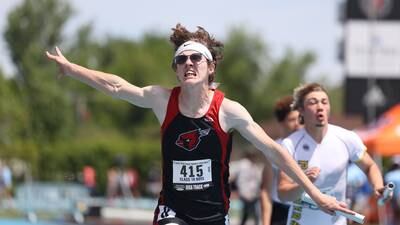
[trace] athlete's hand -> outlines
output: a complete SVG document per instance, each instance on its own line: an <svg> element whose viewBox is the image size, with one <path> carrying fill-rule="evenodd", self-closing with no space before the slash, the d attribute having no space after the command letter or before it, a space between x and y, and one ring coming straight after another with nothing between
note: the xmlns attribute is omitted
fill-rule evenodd
<svg viewBox="0 0 400 225"><path fill-rule="evenodd" d="M387 193L389 193L388 196L386 192L386 196L384 196L384 192L387 187L383 186L385 187L375 188L374 191L375 196L378 200L378 204L382 204L392 199L393 197L393 191ZM379 200L380 202L382 197L382 203L379 203Z"/></svg>
<svg viewBox="0 0 400 225"><path fill-rule="evenodd" d="M313 200L320 206L320 209L329 214L334 215L335 215L335 211L342 211L342 212L354 215L356 213L355 212L347 208L347 204L346 203L337 201L335 197L330 196L328 195L322 194L316 199Z"/></svg>
<svg viewBox="0 0 400 225"><path fill-rule="evenodd" d="M59 78L63 75L67 75L68 71L68 66L69 68L70 63L63 55L59 48L57 47L55 47L55 54L52 54L47 51L46 50L46 54L47 58L56 62L58 66L60 71Z"/></svg>
<svg viewBox="0 0 400 225"><path fill-rule="evenodd" d="M375 197L379 198L383 196L383 193L385 189L385 187L381 187L379 188L375 188L374 191Z"/></svg>
<svg viewBox="0 0 400 225"><path fill-rule="evenodd" d="M320 173L320 168L316 167L312 167L308 169L305 172L306 176L310 179L311 182L314 182L318 177Z"/></svg>

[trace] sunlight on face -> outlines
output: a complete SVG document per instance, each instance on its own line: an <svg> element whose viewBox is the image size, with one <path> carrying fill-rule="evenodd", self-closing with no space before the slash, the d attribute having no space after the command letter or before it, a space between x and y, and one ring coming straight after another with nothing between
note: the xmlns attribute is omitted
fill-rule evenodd
<svg viewBox="0 0 400 225"><path fill-rule="evenodd" d="M309 125L319 127L327 126L329 117L330 111L330 104L329 99L326 93L322 91L313 91L315 92L311 92L305 96L304 101L304 107L303 111L304 121L306 125Z"/></svg>
<svg viewBox="0 0 400 225"><path fill-rule="evenodd" d="M194 84L204 82L208 83L209 69L207 61L204 56L198 57L200 55L195 51L189 50L185 51L180 55L175 58L176 64L176 74L180 83L183 84L185 83L190 84ZM187 57L181 57L185 55Z"/></svg>

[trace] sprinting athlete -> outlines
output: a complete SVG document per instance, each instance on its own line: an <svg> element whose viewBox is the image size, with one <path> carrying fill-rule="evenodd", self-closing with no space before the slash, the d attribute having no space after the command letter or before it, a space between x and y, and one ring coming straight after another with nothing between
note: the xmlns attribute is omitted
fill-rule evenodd
<svg viewBox="0 0 400 225"><path fill-rule="evenodd" d="M309 180L287 151L271 139L253 119L246 109L240 104L225 97L217 88L214 81L217 64L222 58L222 43L214 39L207 31L200 27L194 32L190 32L184 27L179 24L174 28L170 39L175 47L175 52L172 58L172 68L175 72L179 85L172 89L155 85L143 87L138 87L115 75L86 68L70 62L64 57L58 47L54 54L46 52L48 58L56 62L64 74L80 81L116 98L125 100L136 106L152 109L160 124L162 137L163 183L158 205L155 211L153 225L161 224L164 219L177 218L191 225L222 225L229 224L228 214L230 193L228 179L229 163L231 148L231 133L235 130L266 155L273 163L277 165L303 187L318 204L328 213L332 213L336 210L352 213L345 205L332 197L321 193Z"/></svg>
<svg viewBox="0 0 400 225"><path fill-rule="evenodd" d="M347 170L349 161L355 162L366 174L374 190L377 197L381 196L384 188L382 175L378 167L366 151L366 148L359 137L353 132L337 126L328 123L330 111L330 104L328 95L324 88L320 85L316 83L311 83L296 88L294 92L294 108L298 110L300 114L300 122L305 126L283 140L282 145L286 148L313 183L323 192L334 197L340 201L345 201L346 183ZM298 200L303 192L303 188L298 185L294 182L285 174L281 173L280 179L279 194L281 200L288 201L294 201L290 208L288 218L287 225L312 225L316 224L321 225L342 225L346 224L346 218L342 216L336 216L327 214L317 208L310 207Z"/></svg>

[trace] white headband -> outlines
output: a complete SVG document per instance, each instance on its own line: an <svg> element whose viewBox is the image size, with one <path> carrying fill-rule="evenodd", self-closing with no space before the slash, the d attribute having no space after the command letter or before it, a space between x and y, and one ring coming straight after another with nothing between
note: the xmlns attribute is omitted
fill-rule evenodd
<svg viewBox="0 0 400 225"><path fill-rule="evenodd" d="M188 41L179 46L179 47L176 51L174 57L178 56L179 55L183 52L189 50L197 51L197 52L201 53L204 57L210 61L213 61L213 58L211 53L207 47L200 43L192 41Z"/></svg>

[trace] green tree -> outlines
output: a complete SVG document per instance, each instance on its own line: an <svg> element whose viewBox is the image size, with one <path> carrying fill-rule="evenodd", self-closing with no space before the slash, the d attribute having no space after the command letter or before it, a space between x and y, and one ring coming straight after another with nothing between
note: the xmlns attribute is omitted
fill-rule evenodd
<svg viewBox="0 0 400 225"><path fill-rule="evenodd" d="M35 162L38 154L36 146L29 137L29 116L27 112L26 107L21 100L15 80L7 79L0 72L0 150L1 148L0 158L5 159L18 158ZM25 152L26 149L29 152Z"/></svg>
<svg viewBox="0 0 400 225"><path fill-rule="evenodd" d="M271 63L270 69L266 72L265 79L260 85L253 99L258 99L258 104L251 110L254 112L254 116L258 119L270 118L272 115L272 111L275 103L280 97L293 94L293 89L305 81L304 79L307 71L314 61L315 59L314 55L309 52L299 54L295 54L292 50L288 49L282 58Z"/></svg>
<svg viewBox="0 0 400 225"><path fill-rule="evenodd" d="M239 102L247 108L257 104L255 99L253 98L257 89L258 81L263 77L263 64L269 62L266 53L266 48L264 44L258 36L249 34L244 30L240 28L234 28L230 31L224 46L224 59L217 69L217 74L216 78L218 82L222 82L220 88L225 91L230 98Z"/></svg>
<svg viewBox="0 0 400 225"><path fill-rule="evenodd" d="M14 157L27 160L34 174L38 171L45 170L46 160L44 152L52 142L59 138L65 138L72 128L74 110L70 97L62 93L61 88L54 76L49 76L52 72L53 67L48 63L43 54L44 50L61 41L61 31L66 20L71 14L71 9L64 1L54 0L25 0L8 15L8 23L5 30L4 36L10 51L11 59L15 66L17 72L10 80L5 82L7 88L1 89L10 92L5 96L5 113L9 115L4 117L8 122L8 134L12 136L6 147L11 152L9 157Z"/></svg>
<svg viewBox="0 0 400 225"><path fill-rule="evenodd" d="M17 71L16 77L21 95L30 117L30 134L36 139L43 141L51 141L61 135L62 137L71 127L71 123L73 112L71 102L68 96L62 95L60 90L60 86L56 84L56 80L48 76L51 68L43 55L43 51L61 41L61 32L66 20L71 15L71 9L67 4L60 0L25 0L22 4L15 8L8 16L8 24L5 30L5 39L10 50L12 60L16 67Z"/></svg>
<svg viewBox="0 0 400 225"><path fill-rule="evenodd" d="M295 54L291 49L287 50L283 57L279 59L274 59L270 56L268 47L257 35L251 34L240 28L235 28L231 30L225 43L224 58L218 70L217 80L221 81L221 87L227 94L231 98L239 102L246 107L256 120L263 120L271 117L274 103L280 97L291 94L294 88L304 81L305 75L308 69L315 59L314 55L309 52L301 54Z"/></svg>

